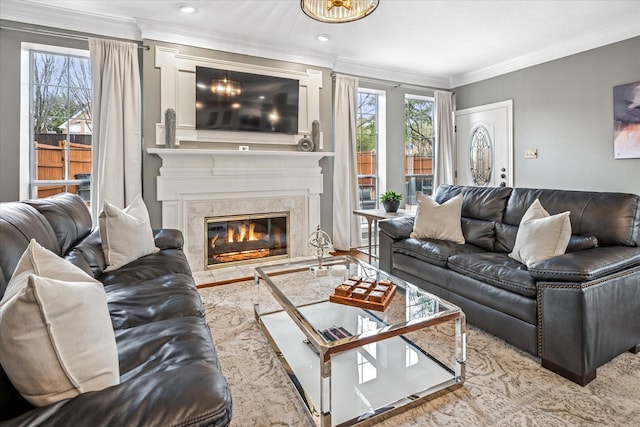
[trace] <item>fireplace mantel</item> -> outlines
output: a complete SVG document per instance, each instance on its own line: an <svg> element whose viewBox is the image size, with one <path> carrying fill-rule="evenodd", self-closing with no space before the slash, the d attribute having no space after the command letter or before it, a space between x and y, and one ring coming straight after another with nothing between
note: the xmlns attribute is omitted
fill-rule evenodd
<svg viewBox="0 0 640 427"><path fill-rule="evenodd" d="M184 232L186 253L193 271L203 271L204 227L204 217L237 214L248 214L291 209L292 220L299 221L299 224L291 223L297 240L292 242L292 256L307 255L306 238L315 227L320 224L320 195L323 191L323 178L319 160L325 157L334 157L333 152L309 152L253 150L247 151L205 149L182 149L148 148L148 153L157 155L163 160L157 180L157 198L162 204L162 227L167 228L177 228Z"/></svg>

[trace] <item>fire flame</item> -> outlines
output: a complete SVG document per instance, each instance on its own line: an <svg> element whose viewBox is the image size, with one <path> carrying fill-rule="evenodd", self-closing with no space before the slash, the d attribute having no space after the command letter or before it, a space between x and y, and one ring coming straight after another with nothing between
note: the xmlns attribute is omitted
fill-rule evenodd
<svg viewBox="0 0 640 427"><path fill-rule="evenodd" d="M251 223L247 226L246 224L242 224L238 226L237 234L235 228L231 228L228 230L227 241L229 243L235 242L250 241L254 241L259 239L260 233L255 233L255 223Z"/></svg>

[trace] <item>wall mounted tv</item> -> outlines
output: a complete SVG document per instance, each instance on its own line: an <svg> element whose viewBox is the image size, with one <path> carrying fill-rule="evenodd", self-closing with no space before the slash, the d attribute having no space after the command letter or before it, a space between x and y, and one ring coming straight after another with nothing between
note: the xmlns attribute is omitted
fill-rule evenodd
<svg viewBox="0 0 640 427"><path fill-rule="evenodd" d="M202 67L197 66L196 71L196 129L202 130L249 131L275 133L298 134L299 80Z"/></svg>

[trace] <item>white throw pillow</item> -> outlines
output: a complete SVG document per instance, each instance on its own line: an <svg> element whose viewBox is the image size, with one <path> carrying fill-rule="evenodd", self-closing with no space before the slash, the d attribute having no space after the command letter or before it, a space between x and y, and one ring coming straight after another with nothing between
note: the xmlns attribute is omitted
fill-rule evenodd
<svg viewBox="0 0 640 427"><path fill-rule="evenodd" d="M138 195L129 206L122 210L105 200L102 211L99 216L99 225L103 250L107 264L105 272L115 270L143 256L148 255L156 251L155 243L147 209L140 195Z"/></svg>
<svg viewBox="0 0 640 427"><path fill-rule="evenodd" d="M115 337L102 284L75 266L39 245L33 240L19 261L15 272L7 286L7 291L0 303L0 362L10 380L25 399L36 406L42 406L73 397L85 392L99 390L119 383L119 364Z"/></svg>
<svg viewBox="0 0 640 427"><path fill-rule="evenodd" d="M551 216L542 206L537 198L525 213L520 223L513 250L509 256L530 267L533 263L556 256L564 254L572 234L569 211Z"/></svg>
<svg viewBox="0 0 640 427"><path fill-rule="evenodd" d="M450 241L461 244L465 243L461 223L461 212L463 199L463 195L459 194L440 205L430 197L419 192L416 193L418 205L413 231L410 235L411 238L425 239L426 238Z"/></svg>

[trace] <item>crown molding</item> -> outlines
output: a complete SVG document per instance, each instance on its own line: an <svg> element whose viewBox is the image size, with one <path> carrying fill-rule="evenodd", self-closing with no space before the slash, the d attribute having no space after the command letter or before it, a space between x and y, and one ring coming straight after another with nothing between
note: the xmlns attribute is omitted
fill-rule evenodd
<svg viewBox="0 0 640 427"><path fill-rule="evenodd" d="M0 19L17 22L91 34L137 41L141 40L140 33L135 21L112 16L85 12L75 9L69 9L58 7L53 7L43 2L31 2L27 0L20 1L14 0L2 0L2 6L0 10Z"/></svg>
<svg viewBox="0 0 640 427"><path fill-rule="evenodd" d="M488 79L554 60L569 56L628 39L640 36L640 17L636 15L621 18L616 27L590 34L584 37L578 38L565 43L555 45L524 55L475 71L451 77L451 87L454 88Z"/></svg>
<svg viewBox="0 0 640 427"><path fill-rule="evenodd" d="M270 59L286 61L321 67L331 68L335 58L334 55L311 51L301 52L299 48L294 45L275 45L258 42L254 40L237 37L232 38L219 33L200 30L193 30L183 26L171 25L144 18L135 18L143 39L149 39L159 41L228 52Z"/></svg>
<svg viewBox="0 0 640 427"><path fill-rule="evenodd" d="M352 60L345 58L338 58L333 65L334 72L356 75L362 77L395 82L399 85L406 84L420 86L427 88L451 89L451 83L449 77L445 76L430 76L420 73L407 70L390 67L385 67Z"/></svg>

